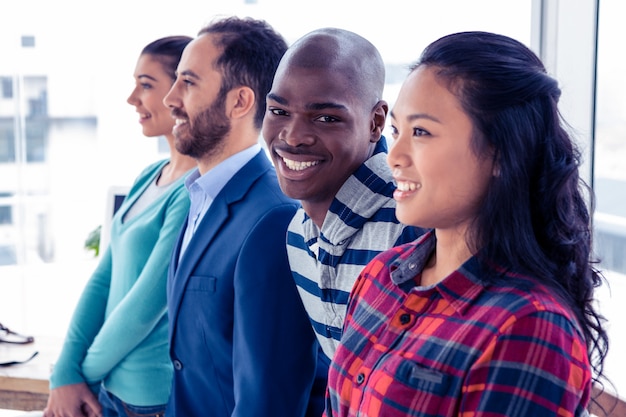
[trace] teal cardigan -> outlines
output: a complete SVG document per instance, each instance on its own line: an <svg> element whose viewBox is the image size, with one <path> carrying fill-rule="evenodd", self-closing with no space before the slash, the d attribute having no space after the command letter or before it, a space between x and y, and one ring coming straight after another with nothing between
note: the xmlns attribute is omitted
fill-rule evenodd
<svg viewBox="0 0 626 417"><path fill-rule="evenodd" d="M129 404L141 406L165 404L169 397L172 373L168 350L168 321L166 311L166 289L167 271L172 250L189 209L189 200L183 176L165 193L134 217L122 224L122 217L168 161L164 159L147 167L136 180L123 204L113 219L110 242L92 276L86 285L74 312L60 356L54 366L50 381L50 388L76 383L85 382L95 390L102 381L107 390Z"/></svg>

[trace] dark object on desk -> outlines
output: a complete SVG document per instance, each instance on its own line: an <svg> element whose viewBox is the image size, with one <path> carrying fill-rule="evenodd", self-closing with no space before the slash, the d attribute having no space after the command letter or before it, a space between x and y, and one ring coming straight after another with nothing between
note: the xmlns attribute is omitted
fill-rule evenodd
<svg viewBox="0 0 626 417"><path fill-rule="evenodd" d="M28 362L38 355L39 351L35 351L29 358L21 361L14 361L4 362L0 362L0 367L6 367L16 365L23 364Z"/></svg>
<svg viewBox="0 0 626 417"><path fill-rule="evenodd" d="M0 343L23 344L28 344L34 342L34 337L30 336L26 336L19 333L13 331L9 329L0 323Z"/></svg>

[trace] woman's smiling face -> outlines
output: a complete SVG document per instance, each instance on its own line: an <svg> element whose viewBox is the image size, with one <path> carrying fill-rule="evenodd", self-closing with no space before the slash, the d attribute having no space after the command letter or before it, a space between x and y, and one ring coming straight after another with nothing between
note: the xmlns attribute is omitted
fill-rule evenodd
<svg viewBox="0 0 626 417"><path fill-rule="evenodd" d="M143 134L148 137L154 137L164 135L171 135L174 124L174 120L171 118L169 110L163 103L163 99L170 89L172 85L173 81L166 71L162 63L150 54L146 53L141 55L138 59L134 75L136 85L127 100L128 104L134 105L139 116L139 122L142 126Z"/></svg>
<svg viewBox="0 0 626 417"><path fill-rule="evenodd" d="M472 121L463 109L459 100L436 75L436 68L419 67L408 76L401 89L394 107L390 114L393 141L388 158L397 186L394 197L397 203L396 214L402 223L428 228L466 230L467 225L474 219L481 201L486 193L494 169L491 157L478 157L472 147L474 129Z"/></svg>

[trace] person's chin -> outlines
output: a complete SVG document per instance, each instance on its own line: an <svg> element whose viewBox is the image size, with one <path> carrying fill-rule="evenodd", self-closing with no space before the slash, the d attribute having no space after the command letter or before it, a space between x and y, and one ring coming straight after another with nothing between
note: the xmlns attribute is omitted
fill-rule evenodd
<svg viewBox="0 0 626 417"><path fill-rule="evenodd" d="M177 151L184 155L190 155L192 147L191 146L191 138L184 137L184 135L180 135L176 134L175 137L174 144Z"/></svg>
<svg viewBox="0 0 626 417"><path fill-rule="evenodd" d="M314 194L313 189L313 185L311 181L297 180L290 179L283 177L279 175L279 184L282 191L285 195L293 199L298 200L307 200L311 198L311 194Z"/></svg>

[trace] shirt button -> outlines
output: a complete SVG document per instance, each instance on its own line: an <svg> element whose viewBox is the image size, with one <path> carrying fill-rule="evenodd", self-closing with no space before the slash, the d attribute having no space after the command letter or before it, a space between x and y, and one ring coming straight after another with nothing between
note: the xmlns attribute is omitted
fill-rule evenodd
<svg viewBox="0 0 626 417"><path fill-rule="evenodd" d="M359 373L357 376L356 381L358 385L360 385L364 382L365 378L365 375L363 373Z"/></svg>
<svg viewBox="0 0 626 417"><path fill-rule="evenodd" d="M174 369L179 371L182 370L183 366L182 362L181 362L178 360L174 360L173 363Z"/></svg>
<svg viewBox="0 0 626 417"><path fill-rule="evenodd" d="M400 316L400 321L403 325L407 324L411 321L411 317L410 314L406 313L405 313Z"/></svg>

